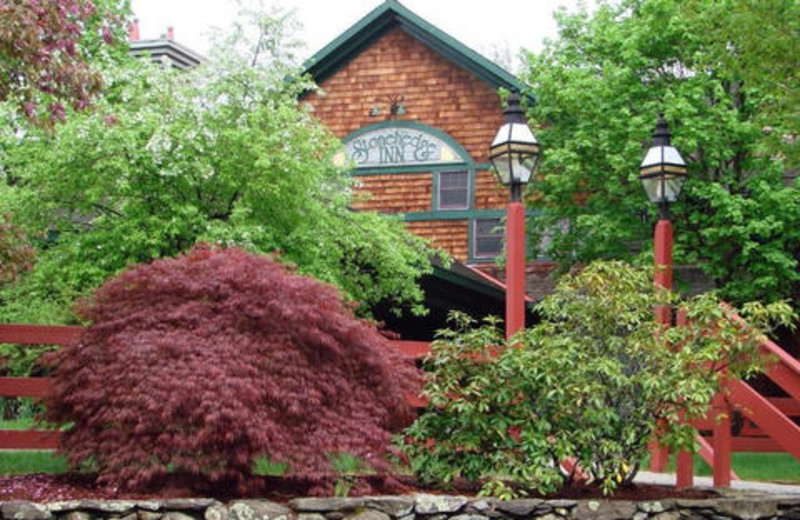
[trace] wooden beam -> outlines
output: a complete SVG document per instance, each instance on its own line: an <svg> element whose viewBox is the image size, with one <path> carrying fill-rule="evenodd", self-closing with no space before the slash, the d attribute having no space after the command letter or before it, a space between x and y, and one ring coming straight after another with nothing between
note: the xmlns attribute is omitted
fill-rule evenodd
<svg viewBox="0 0 800 520"><path fill-rule="evenodd" d="M0 430L0 450L6 450L10 449L19 450L53 450L58 448L60 432L56 431L30 430Z"/></svg>
<svg viewBox="0 0 800 520"><path fill-rule="evenodd" d="M735 452L783 452L785 451L777 441L769 437L734 437L732 443L734 453Z"/></svg>
<svg viewBox="0 0 800 520"><path fill-rule="evenodd" d="M779 361L766 369L765 374L796 401L800 402L800 373L796 372L793 366L780 359Z"/></svg>
<svg viewBox="0 0 800 520"><path fill-rule="evenodd" d="M392 345L399 350L406 356L416 359L422 358L430 352L430 343L422 341L405 341L395 340L391 341Z"/></svg>
<svg viewBox="0 0 800 520"><path fill-rule="evenodd" d="M0 377L0 396L5 397L34 397L39 398L44 396L49 389L52 383L51 378L38 377L36 378L12 377Z"/></svg>
<svg viewBox="0 0 800 520"><path fill-rule="evenodd" d="M83 330L83 327L71 326L22 325L18 324L0 324L0 343L6 343L28 345L55 345L64 346L68 345L78 337Z"/></svg>
<svg viewBox="0 0 800 520"><path fill-rule="evenodd" d="M698 454L709 466L713 468L714 453L714 449L708 438L703 437L698 434L695 438L696 441L700 447ZM738 475L731 469L730 474L730 480L739 480Z"/></svg>
<svg viewBox="0 0 800 520"><path fill-rule="evenodd" d="M736 380L730 380L725 383L729 391L732 404L755 423L768 435L778 443L787 452L791 454L800 461L800 427L746 383Z"/></svg>

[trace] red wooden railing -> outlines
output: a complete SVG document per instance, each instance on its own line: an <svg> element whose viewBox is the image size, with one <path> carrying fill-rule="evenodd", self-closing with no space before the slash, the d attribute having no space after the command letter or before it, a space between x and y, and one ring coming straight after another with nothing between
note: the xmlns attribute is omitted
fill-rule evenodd
<svg viewBox="0 0 800 520"><path fill-rule="evenodd" d="M767 338L762 345L762 352L776 361L767 367L764 373L790 395L784 398L765 398L744 381L728 380L724 391L716 400L710 417L695 424L698 429L714 431L711 438L698 437L701 456L714 468L715 486L728 486L732 477L737 478L730 468L730 452L745 451L778 451L790 453L800 461L800 428L792 418L800 416L800 363ZM71 326L44 326L0 324L0 342L24 345L67 345L78 337L83 328ZM56 449L58 442L59 432L43 430L0 430L0 449ZM0 397L42 397L49 388L50 378L0 377ZM422 357L430 351L430 343L415 341L392 341L393 345L406 355L413 358ZM744 425L738 437L731 437L730 418L734 410L740 411L750 422ZM414 405L422 404L417 396L409 396ZM726 416L728 420L718 421L719 415Z"/></svg>
<svg viewBox="0 0 800 520"><path fill-rule="evenodd" d="M695 423L696 428L713 431L711 438L697 437L701 447L699 454L713 469L714 485L718 487L728 487L732 479L738 478L731 469L731 452L756 451L787 452L800 462L800 427L793 418L800 417L800 362L769 339L765 337L760 346L761 354L770 362L763 373L788 394L788 398L769 398L761 395L746 382L732 379L725 382L723 392L715 398L710 416L706 420ZM731 433L731 419L734 411L739 411L749 421L735 438ZM746 327L744 320L731 311L730 316Z"/></svg>
<svg viewBox="0 0 800 520"><path fill-rule="evenodd" d="M0 343L18 344L23 346L46 345L66 346L79 336L83 328L74 326L53 326L0 324ZM59 432L50 430L0 430L0 450L47 450L58 448ZM0 377L0 397L25 397L40 398L44 396L52 382L48 377ZM407 356L415 359L424 356L430 349L428 342L408 341L392 341L393 345ZM409 396L409 401L415 406L424 406L424 402L417 396Z"/></svg>
<svg viewBox="0 0 800 520"><path fill-rule="evenodd" d="M63 326L16 325L4 324L0 326L0 343L8 343L24 345L50 345L65 346L74 340L82 331L82 327ZM0 449L56 449L60 432L49 430L0 430ZM27 397L40 398L47 392L51 379L42 377L36 378L0 377L0 397Z"/></svg>

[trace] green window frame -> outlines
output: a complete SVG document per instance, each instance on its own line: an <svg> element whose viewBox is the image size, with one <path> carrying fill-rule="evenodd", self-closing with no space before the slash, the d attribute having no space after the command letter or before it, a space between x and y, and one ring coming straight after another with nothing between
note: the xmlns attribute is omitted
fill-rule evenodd
<svg viewBox="0 0 800 520"><path fill-rule="evenodd" d="M490 218L476 218L473 222L473 246L472 257L478 259L484 259L495 258L503 252L504 228L501 217L492 217Z"/></svg>
<svg viewBox="0 0 800 520"><path fill-rule="evenodd" d="M448 211L469 209L471 197L471 177L468 169L460 169L458 170L449 170L438 172L438 180L436 194L436 210Z"/></svg>

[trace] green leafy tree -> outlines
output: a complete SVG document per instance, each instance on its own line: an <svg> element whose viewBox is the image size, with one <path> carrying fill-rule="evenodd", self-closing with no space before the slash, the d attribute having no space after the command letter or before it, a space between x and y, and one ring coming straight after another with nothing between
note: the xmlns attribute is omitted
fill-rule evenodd
<svg viewBox="0 0 800 520"><path fill-rule="evenodd" d="M576 474L560 464L572 456L605 493L632 480L647 453L647 443L658 429L665 445L693 449L693 429L678 422L682 412L688 420L706 415L723 373L733 377L748 375L758 368L756 349L772 318L785 325L793 318L786 303L748 305L746 314L754 327L744 329L728 316L711 293L681 302L674 293L653 291L651 272L619 262L595 262L579 273L563 276L554 293L537 306L543 321L506 342L494 323L477 328L468 319L458 318L455 329L442 332L425 364L430 376L422 393L431 400L427 410L408 430L405 446L415 472L424 480L445 485L458 477L483 481L483 493L505 496L534 491L547 492L572 482ZM673 303L683 306L690 325L663 330L653 319L653 306Z"/></svg>
<svg viewBox="0 0 800 520"><path fill-rule="evenodd" d="M800 125L800 55L797 51L800 41L800 3L789 0L732 0L709 2L693 0L682 4L692 22L692 31L705 35L708 52L697 58L708 60L704 65L707 69L722 66L734 73L749 90L757 92L758 113L754 115L762 126L764 135L762 139L767 150L785 159L788 168L796 168L800 159L800 142L796 139Z"/></svg>
<svg viewBox="0 0 800 520"><path fill-rule="evenodd" d="M350 210L350 176L331 159L342 145L297 102L300 93L314 86L296 75L284 58L278 24L262 23L252 51L262 55L258 60L223 47L214 52L209 63L189 72L177 72L136 60L108 72L107 89L92 113L71 115L56 135L32 131L7 151L7 179L13 179L17 214L29 231L48 232L34 270L4 294L3 318L12 321L62 321L71 319L70 303L128 265L176 255L201 241L241 247L257 252L276 253L283 261L295 264L300 272L337 285L350 299L363 303L362 313L378 302L389 301L399 310L406 308L421 311L422 294L415 280L430 267L425 243L405 231L401 222L373 213L357 213Z"/></svg>
<svg viewBox="0 0 800 520"><path fill-rule="evenodd" d="M560 34L540 55L530 55L527 77L538 103L528 113L538 125L537 134L543 145L544 157L539 176L532 184L533 204L546 214L533 223L535 239L548 235L546 252L566 266L599 258L629 258L638 250L649 252L656 209L649 204L636 175L658 113L664 113L673 133L673 141L688 162L690 177L673 211L677 262L699 264L720 288L722 296L737 302L752 300L773 301L788 298L796 302L800 296L800 212L800 193L783 175L796 166L797 72L800 8L794 0L730 1L627 0L601 3L593 13L559 14Z"/></svg>

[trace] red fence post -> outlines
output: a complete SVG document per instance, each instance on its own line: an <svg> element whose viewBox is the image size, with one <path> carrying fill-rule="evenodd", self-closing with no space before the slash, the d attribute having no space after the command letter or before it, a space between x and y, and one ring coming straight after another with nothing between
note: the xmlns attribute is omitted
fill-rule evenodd
<svg viewBox="0 0 800 520"><path fill-rule="evenodd" d="M685 488L692 487L694 483L693 477L694 469L694 458L692 452L685 450L680 450L677 455L676 482L676 488ZM687 321L686 309L680 309L677 314L676 319L676 325L680 327L686 325ZM681 423L685 423L684 413L681 413Z"/></svg>
<svg viewBox="0 0 800 520"><path fill-rule="evenodd" d="M732 441L731 426L731 409L723 396L719 394L712 400L712 418L714 422L713 433L713 446L714 450L713 465L713 481L714 487L730 487Z"/></svg>
<svg viewBox="0 0 800 520"><path fill-rule="evenodd" d="M678 489L692 487L694 484L694 457L691 451L682 450L677 453L676 484ZM683 417L680 422L684 422Z"/></svg>
<svg viewBox="0 0 800 520"><path fill-rule="evenodd" d="M517 201L513 201L507 204L506 241L507 255L506 264L506 340L525 327L525 212L523 204Z"/></svg>
<svg viewBox="0 0 800 520"><path fill-rule="evenodd" d="M671 221L662 217L658 222L655 229L654 243L654 269L654 285L668 290L672 289L672 263L673 233ZM650 470L654 472L665 472L669 456L668 449L658 444L658 431L655 438L650 445ZM667 329L671 323L671 309L667 306L660 306L655 308L655 320Z"/></svg>

